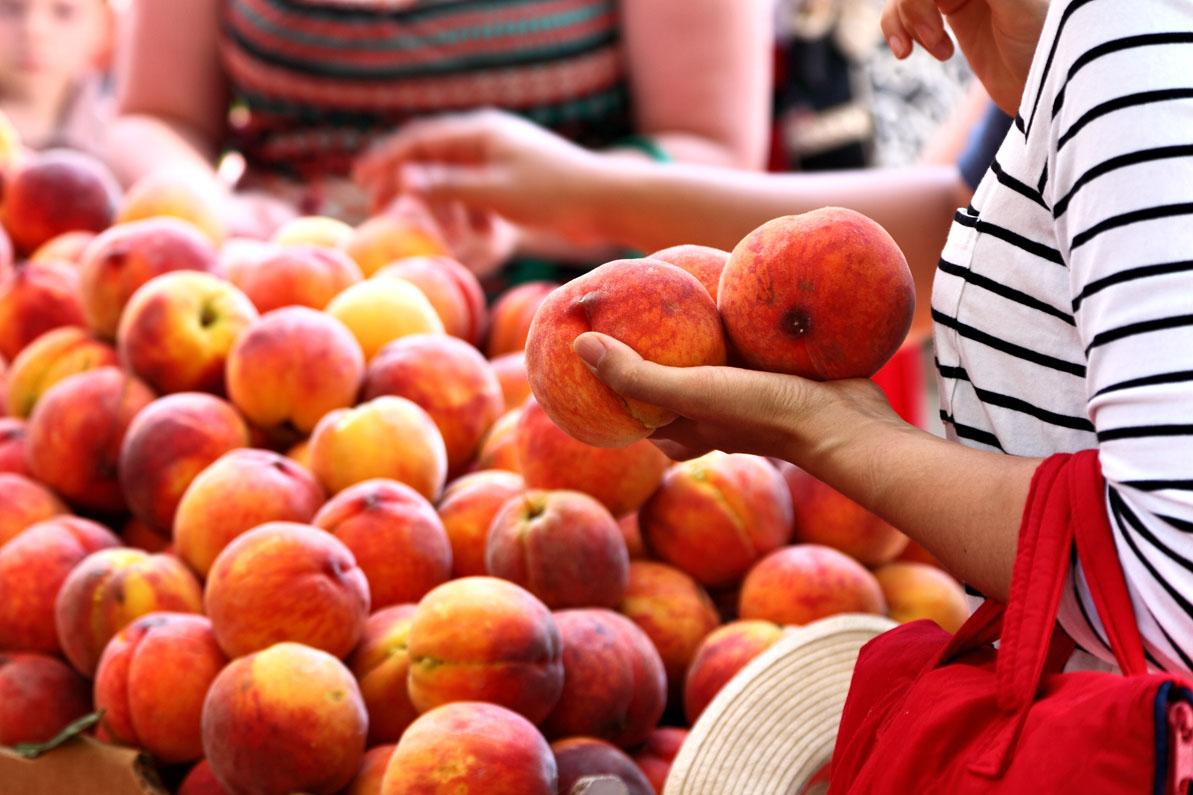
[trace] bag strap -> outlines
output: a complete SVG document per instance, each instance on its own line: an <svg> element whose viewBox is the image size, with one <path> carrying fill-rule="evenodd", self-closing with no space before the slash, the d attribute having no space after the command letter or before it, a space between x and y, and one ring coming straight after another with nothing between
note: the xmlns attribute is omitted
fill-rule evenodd
<svg viewBox="0 0 1193 795"><path fill-rule="evenodd" d="M1088 450L1076 454L1068 472L1073 499L1074 520L1077 549L1088 587L1119 667L1127 675L1141 675L1148 672L1143 644L1115 545L1113 533L1105 509L1105 485L1096 451Z"/></svg>
<svg viewBox="0 0 1193 795"><path fill-rule="evenodd" d="M1021 525L1009 597L1005 612L996 672L999 689L998 704L1005 713L1012 714L1020 711L1033 702L1041 680L1056 627L1056 620L1065 582L1074 533L1070 512L1071 502L1071 479L1063 476L1071 455L1058 453L1044 460L1034 474Z"/></svg>

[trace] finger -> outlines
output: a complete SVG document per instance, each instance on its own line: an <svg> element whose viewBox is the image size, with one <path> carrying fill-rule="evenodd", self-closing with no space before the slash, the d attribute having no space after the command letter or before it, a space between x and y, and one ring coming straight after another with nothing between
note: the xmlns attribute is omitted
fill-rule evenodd
<svg viewBox="0 0 1193 795"><path fill-rule="evenodd" d="M881 16L880 27L890 49L897 59L903 59L910 55L912 48L912 41L910 33L904 28L898 10L898 0L889 0L885 4Z"/></svg>
<svg viewBox="0 0 1193 795"><path fill-rule="evenodd" d="M476 166L448 165L436 163L414 163L404 166L397 174L394 190L420 196L429 201L446 203L455 202L463 204L470 213L482 214L491 211L501 214L512 187L503 170L495 166Z"/></svg>
<svg viewBox="0 0 1193 795"><path fill-rule="evenodd" d="M407 123L397 132L372 147L358 158L354 167L354 175L367 180L380 172L393 169L404 162L421 160L457 163L484 162L490 125L487 114L472 112L415 120Z"/></svg>
<svg viewBox="0 0 1193 795"><path fill-rule="evenodd" d="M693 384L690 377L693 368L673 368L644 359L631 347L605 334L588 332L576 338L573 349L601 381L618 394L631 399L670 409L677 414L687 415L691 408Z"/></svg>
<svg viewBox="0 0 1193 795"><path fill-rule="evenodd" d="M944 28L944 18L934 0L905 0L898 4L898 13L902 29L906 32L926 50L939 60L945 60L953 54L952 43Z"/></svg>
<svg viewBox="0 0 1193 795"><path fill-rule="evenodd" d="M667 439L661 438L652 435L649 440L653 445L673 461L684 461L699 457L709 452L710 449L690 447L682 443Z"/></svg>

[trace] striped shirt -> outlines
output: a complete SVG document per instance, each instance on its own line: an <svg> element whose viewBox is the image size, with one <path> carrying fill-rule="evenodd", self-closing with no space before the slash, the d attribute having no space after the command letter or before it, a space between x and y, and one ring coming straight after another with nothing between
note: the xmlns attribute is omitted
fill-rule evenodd
<svg viewBox="0 0 1193 795"><path fill-rule="evenodd" d="M606 146L630 132L630 106L619 36L618 0L233 0L224 2L222 58L238 103L232 117L236 148L243 153L251 170L265 170L302 180L349 173L353 157L377 136L388 134L409 117L494 106L519 113L584 146Z"/></svg>
<svg viewBox="0 0 1193 795"><path fill-rule="evenodd" d="M1054 0L1016 120L968 208L958 212L938 269L932 298L942 418L949 436L970 446L1026 457L1098 447L1107 485L1106 506L1151 664L1171 670L1193 670L1193 3L1184 0ZM1084 648L1110 660L1079 564L1075 563L1061 607L1061 624Z"/></svg>

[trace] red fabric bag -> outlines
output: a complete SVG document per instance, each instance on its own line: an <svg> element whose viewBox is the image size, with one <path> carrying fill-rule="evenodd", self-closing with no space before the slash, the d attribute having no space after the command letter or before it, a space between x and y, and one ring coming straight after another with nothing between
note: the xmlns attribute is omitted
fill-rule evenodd
<svg viewBox="0 0 1193 795"><path fill-rule="evenodd" d="M882 634L863 647L854 670L831 764L829 795L880 795L884 793L1094 793L1098 795L1187 793L1193 778L1193 697L1189 681L1175 674L1148 674L1142 645L1104 509L1104 485L1095 451L1050 456L1035 473L1022 523L1010 594L1006 608L990 599L952 637L931 621L915 621ZM1059 672L1074 645L1055 623L1074 539L1099 613L1122 673ZM1001 636L998 650L990 644Z"/></svg>

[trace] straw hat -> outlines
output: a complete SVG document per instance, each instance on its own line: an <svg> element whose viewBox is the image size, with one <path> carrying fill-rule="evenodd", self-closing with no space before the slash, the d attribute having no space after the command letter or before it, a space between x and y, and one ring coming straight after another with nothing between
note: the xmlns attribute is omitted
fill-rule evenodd
<svg viewBox="0 0 1193 795"><path fill-rule="evenodd" d="M889 618L868 614L841 614L800 627L790 627L780 639L741 670L705 708L673 762L663 795L812 795L827 790L827 778L821 773L831 756L853 668L861 645L895 625Z"/></svg>

